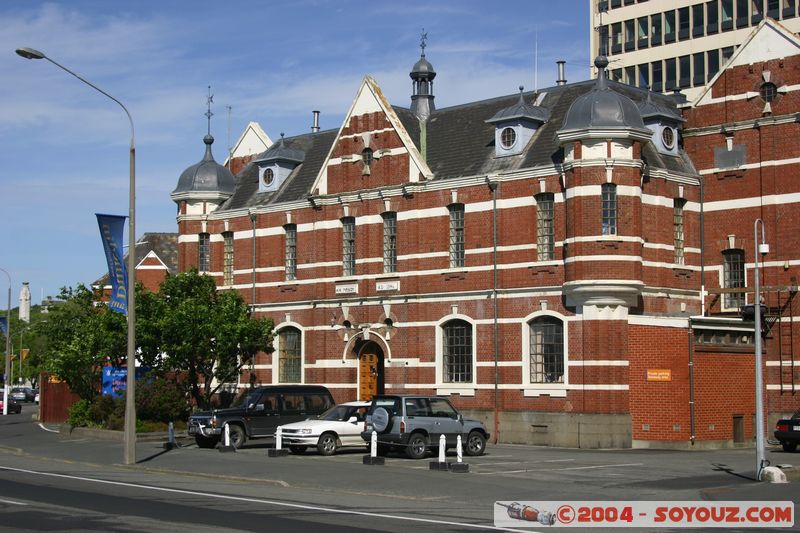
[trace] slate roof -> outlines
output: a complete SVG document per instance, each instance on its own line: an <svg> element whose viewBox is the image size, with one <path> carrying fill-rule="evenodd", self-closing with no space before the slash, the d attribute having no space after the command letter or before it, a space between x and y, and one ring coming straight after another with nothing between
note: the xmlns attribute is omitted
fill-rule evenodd
<svg viewBox="0 0 800 533"><path fill-rule="evenodd" d="M178 233L165 233L147 232L137 241L135 262L138 265L151 251L155 253L167 268L170 275L174 275L178 273ZM102 277L96 280L92 285L106 286L109 282L108 275L106 272ZM127 268L128 255L126 254L124 258L124 263Z"/></svg>
<svg viewBox="0 0 800 533"><path fill-rule="evenodd" d="M596 87L594 79L581 82L542 89L546 94L538 106L549 113L549 119L539 127L526 148L518 155L499 157L495 155L494 137L495 125L485 122L498 114L519 104L520 93L434 110L426 124L427 152L424 156L436 180L478 175L494 172L557 164L563 160L563 153L555 133L563 127L565 118L571 106L576 100ZM311 187L338 133L338 129L285 138L285 149L302 151L305 157L276 192L258 193L258 166L251 162L237 177L234 194L220 207L220 211L301 200L312 194ZM697 172L685 154L675 156L661 155L649 141L643 148L642 153L650 168L661 168L681 174L696 176ZM420 122L408 107L392 106L395 112L419 151ZM645 105L648 91L608 80L608 87L632 100L634 104ZM676 117L680 116L672 97L653 93L650 102L664 113ZM521 94L526 102L534 102L539 93L530 91ZM255 160L264 159L270 150L256 156Z"/></svg>
<svg viewBox="0 0 800 533"><path fill-rule="evenodd" d="M171 195L193 192L214 192L229 193L233 192L235 179L231 172L225 167L216 162L213 157L211 149L214 139L212 135L206 135L203 140L206 146L205 154L202 160L184 170L179 179L177 186Z"/></svg>

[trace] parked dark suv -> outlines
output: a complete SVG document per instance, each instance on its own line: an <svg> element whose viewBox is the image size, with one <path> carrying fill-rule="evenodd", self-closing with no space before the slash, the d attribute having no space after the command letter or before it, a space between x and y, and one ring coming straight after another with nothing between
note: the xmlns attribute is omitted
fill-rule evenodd
<svg viewBox="0 0 800 533"><path fill-rule="evenodd" d="M233 407L196 413L190 416L188 423L188 434L194 437L199 447L206 448L214 448L224 436L224 426L229 426L231 445L237 448L241 447L247 439L273 436L277 427L281 425L304 420L309 417L321 414L334 404L333 398L326 387L312 385L278 385L259 387L243 392L235 402Z"/></svg>
<svg viewBox="0 0 800 533"><path fill-rule="evenodd" d="M445 435L447 448L455 448L457 441L457 436L461 435L465 454L473 456L484 454L486 442L490 435L480 421L464 418L446 398L434 396L410 396L384 395L374 397L366 418L365 429L361 438L369 443L373 429L377 433L379 454L384 455L393 448L403 449L408 457L415 459L423 458L430 447L438 447L441 434Z"/></svg>

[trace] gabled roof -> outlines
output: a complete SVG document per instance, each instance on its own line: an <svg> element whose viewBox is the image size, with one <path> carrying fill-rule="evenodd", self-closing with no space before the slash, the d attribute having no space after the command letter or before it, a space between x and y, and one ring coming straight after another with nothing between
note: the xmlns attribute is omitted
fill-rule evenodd
<svg viewBox="0 0 800 533"><path fill-rule="evenodd" d="M733 67L758 63L771 59L796 55L800 52L800 39L778 22L770 18L764 18L712 79L708 82L703 90L691 105L695 107L709 103L712 98L712 89L719 78L724 75L725 71Z"/></svg>
<svg viewBox="0 0 800 533"><path fill-rule="evenodd" d="M250 121L237 141L231 149L229 157L226 157L224 166L228 166L229 159L233 158L250 156L261 153L271 147L273 143L268 135L257 122Z"/></svg>
<svg viewBox="0 0 800 533"><path fill-rule="evenodd" d="M546 167L557 173L555 166L562 162L563 154L557 135L573 102L593 89L595 80L580 82L523 93L523 100L536 103L550 114L549 120L540 126L521 154L497 157L495 147L495 126L487 121L498 113L517 104L520 97L519 93L435 110L425 124L425 165L433 179L442 180L529 168ZM303 200L310 195L325 193L315 190L325 165L341 133L341 129L310 133L283 139L286 147L304 152L305 158L290 174L278 190L273 192L258 192L258 167L252 162L237 176L234 194L216 211L234 210ZM409 153L421 158L421 127L419 119L406 107L386 105L387 113L396 129L403 132ZM652 142L646 140L641 151L650 169L661 169L683 175L696 176L697 172L683 152L676 156L659 154ZM647 102L647 91L609 80L608 87L638 105ZM650 102L666 113L679 117L673 97L652 93Z"/></svg>
<svg viewBox="0 0 800 533"><path fill-rule="evenodd" d="M137 267L142 264L145 260L155 256L166 269L170 275L175 275L178 271L178 233L168 233L148 232L143 234L136 244L136 251L135 260ZM102 287L109 284L108 275L106 272L102 277L96 280L92 285ZM124 263L127 268L127 253L124 259Z"/></svg>

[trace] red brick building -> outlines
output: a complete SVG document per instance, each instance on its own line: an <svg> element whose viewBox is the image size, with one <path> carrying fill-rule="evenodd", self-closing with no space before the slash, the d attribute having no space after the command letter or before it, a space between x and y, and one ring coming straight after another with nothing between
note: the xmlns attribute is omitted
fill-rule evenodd
<svg viewBox="0 0 800 533"><path fill-rule="evenodd" d="M241 378L240 384L297 382L326 384L339 402L385 392L446 394L462 409L482 418L500 441L584 447L723 446L752 443L754 403L753 321L740 313L752 300L753 222L762 217L772 249L762 268L768 314L765 349L769 418L797 409L795 272L798 264L798 163L797 128L800 46L792 35L769 20L743 45L695 103L678 106L676 99L608 81L604 78L439 109L434 106L434 70L423 54L412 70L411 107L391 106L372 77L365 77L340 128L281 139L234 176L213 160L209 135L205 159L183 173L171 198L178 204L179 270L195 267L215 277L220 288L239 290L258 315L273 318L277 339Z"/></svg>

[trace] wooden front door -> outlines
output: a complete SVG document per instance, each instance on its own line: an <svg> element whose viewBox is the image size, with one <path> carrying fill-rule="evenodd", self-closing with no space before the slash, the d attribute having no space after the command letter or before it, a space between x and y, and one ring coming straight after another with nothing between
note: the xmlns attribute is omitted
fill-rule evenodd
<svg viewBox="0 0 800 533"><path fill-rule="evenodd" d="M366 401L370 400L378 393L378 389L380 368L380 361L378 355L372 351L363 351L360 357L359 366L359 400Z"/></svg>

